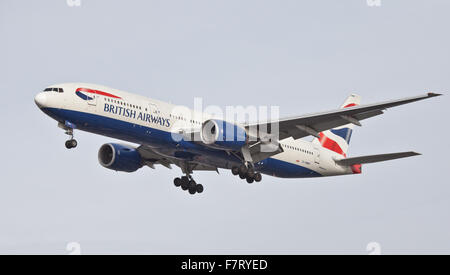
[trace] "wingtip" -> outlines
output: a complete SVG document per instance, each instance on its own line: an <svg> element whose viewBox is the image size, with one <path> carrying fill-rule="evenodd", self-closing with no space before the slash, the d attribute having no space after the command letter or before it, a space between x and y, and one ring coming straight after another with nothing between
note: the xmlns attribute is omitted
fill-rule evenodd
<svg viewBox="0 0 450 275"><path fill-rule="evenodd" d="M442 96L443 94L436 93L430 92L427 94L429 98L430 97Z"/></svg>
<svg viewBox="0 0 450 275"><path fill-rule="evenodd" d="M414 152L411 152L412 157L413 156L418 156L423 154L416 152L412 151Z"/></svg>

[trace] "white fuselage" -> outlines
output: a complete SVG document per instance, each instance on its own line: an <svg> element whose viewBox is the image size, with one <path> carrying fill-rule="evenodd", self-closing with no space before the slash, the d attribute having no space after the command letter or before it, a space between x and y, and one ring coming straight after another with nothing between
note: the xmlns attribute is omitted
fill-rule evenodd
<svg viewBox="0 0 450 275"><path fill-rule="evenodd" d="M60 90L42 92L36 96L35 101L44 112L59 122L61 126L69 124L78 129L130 142L148 146L160 154L169 157L177 157L176 152L190 152L194 154L197 162L204 162L219 168L229 169L239 161L235 158L224 152L198 145L192 142L182 142L171 139L173 133L178 134L181 129L200 129L204 121L212 117L207 114L196 112L187 108L98 85L81 83L67 83L49 86L48 89L61 88ZM334 161L345 157L317 144L300 139L296 140L289 138L280 141L283 152L255 164L255 168L266 174L281 177L310 177L352 174L352 170L348 167L337 165Z"/></svg>

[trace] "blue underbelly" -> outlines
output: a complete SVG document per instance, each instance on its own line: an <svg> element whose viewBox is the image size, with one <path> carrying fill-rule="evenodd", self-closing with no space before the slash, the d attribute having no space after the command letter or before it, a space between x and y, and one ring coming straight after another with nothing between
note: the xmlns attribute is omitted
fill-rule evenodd
<svg viewBox="0 0 450 275"><path fill-rule="evenodd" d="M176 158L188 160L201 160L214 166L230 169L232 166L239 165L240 161L235 155L229 155L224 151L208 148L192 142L181 141L177 141L172 138L172 133L112 118L94 114L62 109L48 108L43 110L48 115L58 121L63 123L69 121L76 125L77 129L134 143L151 146L165 155L169 155Z"/></svg>
<svg viewBox="0 0 450 275"><path fill-rule="evenodd" d="M262 161L261 164L257 164L257 168L261 173L273 176L284 178L301 178L318 177L322 176L320 174L312 170L305 167L272 158L269 158Z"/></svg>
<svg viewBox="0 0 450 275"><path fill-rule="evenodd" d="M77 129L126 141L138 144L147 145L160 148L155 148L156 151L161 150L165 155L169 155L179 159L202 161L204 163L221 168L229 169L233 166L237 166L241 165L241 160L232 154L228 154L224 151L208 148L192 142L180 141L175 141L172 137L172 133L145 126L95 114L69 110L52 108L47 108L42 110L49 116L62 123L69 121L77 126ZM321 175L314 171L304 167L275 159L268 158L255 165L256 170L268 175L287 178L317 177Z"/></svg>

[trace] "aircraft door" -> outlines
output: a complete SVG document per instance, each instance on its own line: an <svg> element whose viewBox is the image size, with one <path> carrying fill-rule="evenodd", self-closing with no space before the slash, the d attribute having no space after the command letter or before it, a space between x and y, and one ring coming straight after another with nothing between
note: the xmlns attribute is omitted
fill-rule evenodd
<svg viewBox="0 0 450 275"><path fill-rule="evenodd" d="M315 146L314 147L314 162L319 165L320 163L320 156L321 152L320 148L319 148Z"/></svg>

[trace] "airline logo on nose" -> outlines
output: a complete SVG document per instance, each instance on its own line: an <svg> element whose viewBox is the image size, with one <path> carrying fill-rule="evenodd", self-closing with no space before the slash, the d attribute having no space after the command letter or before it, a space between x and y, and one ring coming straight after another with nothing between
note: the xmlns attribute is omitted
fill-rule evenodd
<svg viewBox="0 0 450 275"><path fill-rule="evenodd" d="M104 96L117 99L121 99L121 98L112 94L97 90L90 89L86 88L80 88L76 89L76 95L79 97L84 100L93 100L93 99L92 95L96 95L95 94Z"/></svg>

